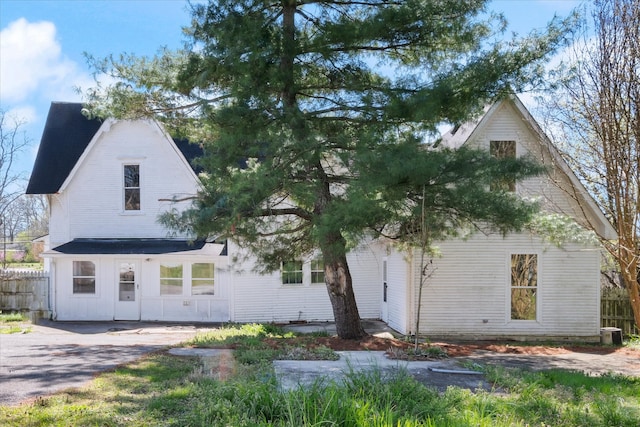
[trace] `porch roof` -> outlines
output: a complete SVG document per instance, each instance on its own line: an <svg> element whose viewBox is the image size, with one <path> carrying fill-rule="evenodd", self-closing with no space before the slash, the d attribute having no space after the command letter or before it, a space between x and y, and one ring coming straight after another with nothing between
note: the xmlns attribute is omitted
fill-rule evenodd
<svg viewBox="0 0 640 427"><path fill-rule="evenodd" d="M126 239L84 238L78 238L52 249L51 252L60 254L79 255L136 255L167 254L200 251L207 246L211 249L217 248L213 252L217 255L226 255L226 244L214 243L208 243L203 240L190 241L188 240L164 239L136 239L132 238Z"/></svg>

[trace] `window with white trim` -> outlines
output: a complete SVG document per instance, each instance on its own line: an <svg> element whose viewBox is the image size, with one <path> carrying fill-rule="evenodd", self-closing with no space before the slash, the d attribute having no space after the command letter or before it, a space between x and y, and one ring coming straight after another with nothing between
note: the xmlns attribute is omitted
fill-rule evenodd
<svg viewBox="0 0 640 427"><path fill-rule="evenodd" d="M124 211L139 211L141 207L140 168L140 164L124 164L123 169L124 195Z"/></svg>
<svg viewBox="0 0 640 427"><path fill-rule="evenodd" d="M510 283L511 299L511 314L510 316L511 320L537 320L538 278L538 258L536 254L511 254L511 279Z"/></svg>
<svg viewBox="0 0 640 427"><path fill-rule="evenodd" d="M91 261L73 261L73 276L72 280L73 284L73 294L96 294L96 289L95 264Z"/></svg>
<svg viewBox="0 0 640 427"><path fill-rule="evenodd" d="M282 284L303 284L303 261L292 260L294 261L286 261L282 262L281 269Z"/></svg>
<svg viewBox="0 0 640 427"><path fill-rule="evenodd" d="M182 263L166 263L160 265L160 295L183 295L183 267Z"/></svg>
<svg viewBox="0 0 640 427"><path fill-rule="evenodd" d="M191 295L195 296L198 295L214 295L214 263L193 263L191 266Z"/></svg>
<svg viewBox="0 0 640 427"><path fill-rule="evenodd" d="M324 265L324 261L320 259L315 259L310 262L311 276L311 284L324 284L325 282Z"/></svg>

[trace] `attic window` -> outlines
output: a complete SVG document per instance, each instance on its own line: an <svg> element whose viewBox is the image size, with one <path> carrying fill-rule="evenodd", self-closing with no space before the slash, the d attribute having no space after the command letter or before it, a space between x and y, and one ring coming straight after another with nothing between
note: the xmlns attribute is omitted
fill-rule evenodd
<svg viewBox="0 0 640 427"><path fill-rule="evenodd" d="M516 141L490 141L490 154L497 159L516 159ZM491 191L502 191L515 192L516 188L516 184L515 179L504 178L494 180L491 184Z"/></svg>
<svg viewBox="0 0 640 427"><path fill-rule="evenodd" d="M140 211L140 166L136 164L134 165L130 164L128 165L124 165L124 209L127 211Z"/></svg>

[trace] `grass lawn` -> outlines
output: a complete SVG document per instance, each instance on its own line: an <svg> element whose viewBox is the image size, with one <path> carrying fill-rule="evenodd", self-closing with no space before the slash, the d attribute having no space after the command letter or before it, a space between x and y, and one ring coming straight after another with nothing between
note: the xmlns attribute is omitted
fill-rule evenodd
<svg viewBox="0 0 640 427"><path fill-rule="evenodd" d="M485 368L486 375L501 393L474 392L453 387L441 394L420 384L404 372L389 378L380 372L350 373L340 383L318 382L309 388L283 392L278 389L270 360L292 353L290 348L264 344L275 339L286 340L289 335L269 326L247 325L240 327L231 327L197 337L189 345L233 347L239 363L234 376L226 381L219 381L203 373L200 359L171 356L165 353L156 353L131 364L101 375L85 388L66 391L16 407L0 407L0 425L19 426L355 426L638 426L640 418L640 379L610 375L591 377L575 372L557 370L535 373L517 370ZM316 350L311 348L302 353L305 358L315 358ZM318 352L330 357L331 350L320 348Z"/></svg>
<svg viewBox="0 0 640 427"><path fill-rule="evenodd" d="M31 331L30 319L19 313L4 313L0 312L0 334L23 333L27 333Z"/></svg>

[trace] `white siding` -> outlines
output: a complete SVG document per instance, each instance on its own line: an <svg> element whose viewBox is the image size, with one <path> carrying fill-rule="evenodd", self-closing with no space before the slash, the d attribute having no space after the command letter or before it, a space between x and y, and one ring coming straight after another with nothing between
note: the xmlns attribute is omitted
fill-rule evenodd
<svg viewBox="0 0 640 427"><path fill-rule="evenodd" d="M477 337L501 336L526 337L593 337L599 334L599 278L600 252L594 248L582 248L570 244L561 249L548 245L528 234L502 236L498 235L486 236L479 234L467 240L455 240L438 244L443 257L434 259L435 272L423 290L420 330L423 334ZM517 184L517 192L524 196L537 198L545 211L568 215L583 223L597 219L585 217L567 190L573 189L567 176L559 171L548 150L539 140L538 136L511 103L505 102L473 133L468 145L489 150L491 140L511 140L516 142L517 156L532 156L550 168L549 172L540 176L531 178ZM515 253L538 253L539 286L538 301L537 321L510 321L510 256ZM412 302L408 304L408 331L414 330L420 272L419 262L413 262L413 281ZM402 322L402 314L398 312L398 322Z"/></svg>
<svg viewBox="0 0 640 427"><path fill-rule="evenodd" d="M436 270L423 291L423 304L420 328L423 334L477 337L499 336L528 337L536 336L551 337L593 337L599 335L599 272L600 254L598 250L569 245L562 249L547 245L527 235L511 235L505 238L497 235L487 236L477 235L466 241L459 240L441 243L442 256L433 260ZM538 253L538 313L536 321L510 321L510 256L515 253ZM414 281L419 279L419 268L415 269Z"/></svg>
<svg viewBox="0 0 640 427"><path fill-rule="evenodd" d="M164 238L169 234L157 221L158 215L174 207L181 209L189 205L187 201L176 205L162 200L196 194L197 180L191 171L182 160L176 148L155 123L144 121L121 121L101 129L68 184L59 195L52 196L51 228L51 243L53 247L76 238L125 238L129 237L144 238ZM141 211L123 211L123 164L140 164L141 196Z"/></svg>
<svg viewBox="0 0 640 427"><path fill-rule="evenodd" d="M139 285L137 304L140 320L155 321L176 321L225 322L230 320L229 309L229 276L226 266L226 257L216 257L199 255L183 256L148 256L140 255L127 257L121 256L85 256L56 258L53 264L52 279L55 283L55 315L57 320L113 320L117 301L118 276L117 267L121 261L135 261L138 268L136 272L136 281ZM190 296L186 290L183 295L160 296L160 279L159 272L161 263L184 263L185 269L195 262L213 262L215 267L214 277L215 295ZM74 260L93 261L96 268L96 293L92 295L74 295L72 284L72 266Z"/></svg>
<svg viewBox="0 0 640 427"><path fill-rule="evenodd" d="M232 273L233 305L232 320L240 322L332 321L334 317L326 286L322 284L300 284L282 285L279 272L262 275L252 271L254 264L253 259L250 255L248 260L235 262L231 266ZM354 291L361 318L380 318L380 289L379 262L374 250L367 245L362 245L347 256L353 281ZM240 254L239 250L230 244L230 253Z"/></svg>

